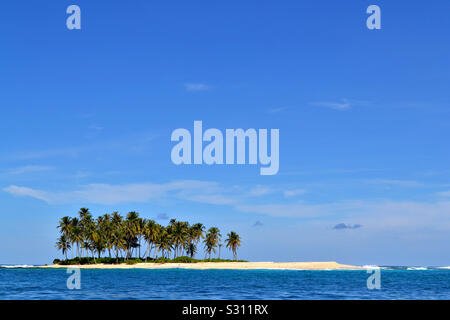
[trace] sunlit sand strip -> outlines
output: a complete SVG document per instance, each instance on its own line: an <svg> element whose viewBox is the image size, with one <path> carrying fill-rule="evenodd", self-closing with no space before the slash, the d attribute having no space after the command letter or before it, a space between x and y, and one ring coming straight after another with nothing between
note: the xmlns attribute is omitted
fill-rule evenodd
<svg viewBox="0 0 450 320"><path fill-rule="evenodd" d="M198 263L140 263L132 265L125 264L113 265L106 264L86 265L57 265L39 266L43 268L59 268L78 267L84 269L170 269L174 268L197 269L249 269L280 269L303 270L362 270L362 267L342 264L335 262L200 262Z"/></svg>

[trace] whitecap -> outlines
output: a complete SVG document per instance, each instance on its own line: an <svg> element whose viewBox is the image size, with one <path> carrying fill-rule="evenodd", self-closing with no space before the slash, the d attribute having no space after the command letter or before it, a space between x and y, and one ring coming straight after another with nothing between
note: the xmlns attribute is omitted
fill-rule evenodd
<svg viewBox="0 0 450 320"><path fill-rule="evenodd" d="M31 268L35 266L32 265L0 265L0 268Z"/></svg>
<svg viewBox="0 0 450 320"><path fill-rule="evenodd" d="M380 267L376 265L363 265L362 268L365 269L380 269Z"/></svg>
<svg viewBox="0 0 450 320"><path fill-rule="evenodd" d="M407 270L428 270L428 268L424 267L408 267Z"/></svg>

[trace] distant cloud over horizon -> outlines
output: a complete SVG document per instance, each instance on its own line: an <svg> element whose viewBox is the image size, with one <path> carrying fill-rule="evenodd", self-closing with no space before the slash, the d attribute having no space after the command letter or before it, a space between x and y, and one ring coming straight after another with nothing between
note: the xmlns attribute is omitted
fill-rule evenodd
<svg viewBox="0 0 450 320"><path fill-rule="evenodd" d="M351 225L351 224L340 223L336 225L332 228L335 230L352 229L357 229L362 227L363 226L359 224L355 224Z"/></svg>

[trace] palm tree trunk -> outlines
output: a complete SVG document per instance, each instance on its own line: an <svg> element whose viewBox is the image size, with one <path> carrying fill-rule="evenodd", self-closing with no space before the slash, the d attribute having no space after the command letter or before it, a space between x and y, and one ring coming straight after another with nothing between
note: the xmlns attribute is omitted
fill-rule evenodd
<svg viewBox="0 0 450 320"><path fill-rule="evenodd" d="M139 237L139 243L138 241L139 246L139 250L138 248L139 251L138 250L139 253L139 260L141 257L141 240Z"/></svg>

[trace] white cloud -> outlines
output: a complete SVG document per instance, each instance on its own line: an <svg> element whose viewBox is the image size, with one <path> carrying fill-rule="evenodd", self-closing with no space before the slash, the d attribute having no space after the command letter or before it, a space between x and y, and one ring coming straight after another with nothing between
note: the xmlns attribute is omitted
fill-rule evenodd
<svg viewBox="0 0 450 320"><path fill-rule="evenodd" d="M306 193L306 190L304 189L295 189L293 190L288 190L284 191L284 196L287 197L296 197L294 196L302 195Z"/></svg>
<svg viewBox="0 0 450 320"><path fill-rule="evenodd" d="M273 192L275 192L270 188L266 186L258 185L251 189L250 188L249 195L252 196L261 196L269 194Z"/></svg>
<svg viewBox="0 0 450 320"><path fill-rule="evenodd" d="M66 148L59 148L43 150L33 151L28 151L13 153L9 153L5 158L11 159L26 160L43 158L52 157L66 156L71 157L76 157L82 152L86 151L86 148L76 147L68 147Z"/></svg>
<svg viewBox="0 0 450 320"><path fill-rule="evenodd" d="M106 151L119 150L123 151L125 148L131 152L141 151L148 147L150 142L156 139L159 135L149 132L143 132L141 133L135 133L127 135L119 139L103 141L76 147L65 147L32 151L28 150L24 151L10 152L0 153L0 160L4 159L8 160L28 160L53 157L70 157L75 158L83 154L88 153L91 155L95 153L102 153Z"/></svg>
<svg viewBox="0 0 450 320"><path fill-rule="evenodd" d="M416 181L408 180L402 180L382 179L372 179L370 180L366 180L367 183L374 184L390 186L407 187L422 187L425 186L421 183Z"/></svg>
<svg viewBox="0 0 450 320"><path fill-rule="evenodd" d="M184 86L186 91L191 92L202 91L206 91L210 89L210 86L207 85L202 83L186 83Z"/></svg>
<svg viewBox="0 0 450 320"><path fill-rule="evenodd" d="M48 202L49 196L50 195L45 192L41 191L32 189L30 188L12 185L8 187L3 189L3 191L4 191L17 196L27 196L31 197Z"/></svg>
<svg viewBox="0 0 450 320"><path fill-rule="evenodd" d="M2 190L17 196L28 196L45 201L50 204L69 203L90 203L110 205L113 204L131 202L138 202L142 203L167 198L173 198L211 204L231 204L235 202L234 198L227 195L226 191L222 189L218 183L214 182L190 180L184 180L161 184L147 183L118 185L100 184L91 184L85 185L76 190L64 192L50 192L12 185Z"/></svg>
<svg viewBox="0 0 450 320"><path fill-rule="evenodd" d="M53 168L48 166L30 165L26 165L28 166L24 166L12 169L8 171L8 174L16 175L29 173L47 171L52 170Z"/></svg>
<svg viewBox="0 0 450 320"><path fill-rule="evenodd" d="M351 104L347 99L343 99L342 102L333 102L325 101L309 103L313 106L323 107L330 108L335 110L344 111L350 109L352 105Z"/></svg>
<svg viewBox="0 0 450 320"><path fill-rule="evenodd" d="M101 184L90 184L82 186L75 190L63 192L53 192L13 185L2 190L16 196L30 197L44 201L50 204L82 203L91 203L107 205L136 202L141 203L166 200L187 201L216 205L226 205L237 211L252 214L261 214L276 217L301 218L316 221L355 221L364 226L364 230L378 230L401 229L410 231L431 230L450 230L450 201L433 201L425 202L381 199L375 200L353 200L314 204L297 201L291 202L281 197L276 202L252 204L254 199L250 192L244 192L242 187L228 188L214 181L182 180L166 183L144 183L117 185ZM256 186L253 193L261 196L267 194L263 186ZM293 189L291 194L299 194L301 189ZM450 192L444 191L442 196L450 196Z"/></svg>
<svg viewBox="0 0 450 320"><path fill-rule="evenodd" d="M425 229L434 230L450 230L450 201L426 202L403 201L381 200L359 200L334 202L323 204L306 204L302 203L286 204L250 205L237 205L236 209L248 213L263 214L275 217L306 218L315 219L328 219L332 218L347 219L350 221L357 221L368 229L374 229L383 230L395 228L396 229L406 229L418 232Z"/></svg>
<svg viewBox="0 0 450 320"><path fill-rule="evenodd" d="M325 204L313 205L309 204L297 203L292 204L272 204L256 205L238 204L235 208L240 211L250 213L263 214L275 217L316 218L331 215L333 211L330 210L331 205Z"/></svg>
<svg viewBox="0 0 450 320"><path fill-rule="evenodd" d="M446 191L438 192L437 195L441 197L450 197L450 190Z"/></svg>

